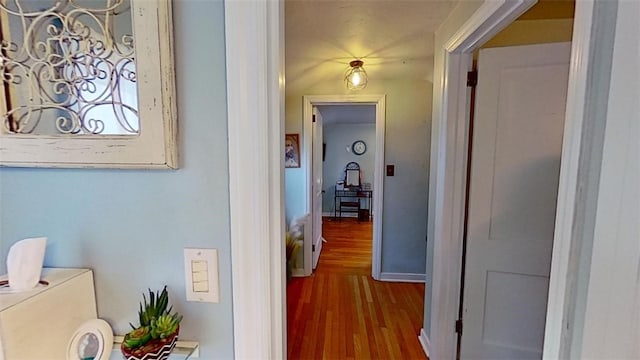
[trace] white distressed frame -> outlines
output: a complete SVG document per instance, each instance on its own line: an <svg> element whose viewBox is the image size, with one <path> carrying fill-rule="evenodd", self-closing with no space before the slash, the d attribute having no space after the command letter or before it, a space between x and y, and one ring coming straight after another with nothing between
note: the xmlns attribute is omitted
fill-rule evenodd
<svg viewBox="0 0 640 360"><path fill-rule="evenodd" d="M229 134L230 219L232 262L234 353L235 359L284 359L286 355L286 298L284 228L284 23L284 3L279 1L259 1L225 0L225 26L227 81L228 130Z"/></svg>
<svg viewBox="0 0 640 360"><path fill-rule="evenodd" d="M386 95L314 95L303 97L303 153L304 163L307 164L305 174L305 187L306 213L312 214L313 181L312 174L312 135L312 112L313 106L324 105L349 104L363 104L376 105L376 141L373 202L373 231L372 254L372 277L380 281L381 269L382 229L384 170L384 144L386 124ZM306 241L304 245L304 253L305 275L311 275L312 270L310 265L312 260L311 241ZM312 227L313 215L310 221Z"/></svg>
<svg viewBox="0 0 640 360"><path fill-rule="evenodd" d="M140 127L140 134L135 136L85 135L68 135L50 136L27 134L10 134L2 125L0 129L0 166L25 167L70 167L121 168L177 168L177 116L174 71L172 4L171 0L148 1L144 0L131 0L136 55L136 65ZM5 113L7 109L4 101L0 101L0 112ZM0 87L0 99L4 99L4 87Z"/></svg>

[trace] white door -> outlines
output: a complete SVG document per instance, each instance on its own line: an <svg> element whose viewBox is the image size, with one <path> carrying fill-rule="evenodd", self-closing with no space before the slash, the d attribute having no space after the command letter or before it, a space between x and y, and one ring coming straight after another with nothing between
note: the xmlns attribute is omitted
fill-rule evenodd
<svg viewBox="0 0 640 360"><path fill-rule="evenodd" d="M478 64L478 77L475 120L472 149L467 248L463 302L463 324L460 359L518 359L541 358L543 341L562 141L570 56L570 43L556 43L480 50Z"/></svg>
<svg viewBox="0 0 640 360"><path fill-rule="evenodd" d="M317 266L323 243L322 232L322 210L323 188L323 176L322 172L323 168L322 156L323 152L323 128L322 117L317 107L313 107L313 115L315 119L312 126L312 203L312 228L312 240L313 238L312 253L313 258L312 265L314 270Z"/></svg>

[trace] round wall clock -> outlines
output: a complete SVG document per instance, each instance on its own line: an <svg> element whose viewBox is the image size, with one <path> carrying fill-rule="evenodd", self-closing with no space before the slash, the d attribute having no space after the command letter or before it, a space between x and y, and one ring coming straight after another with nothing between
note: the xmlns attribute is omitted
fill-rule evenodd
<svg viewBox="0 0 640 360"><path fill-rule="evenodd" d="M365 153L367 148L365 142L361 140L356 140L352 145L352 149L353 153L357 155L361 155Z"/></svg>

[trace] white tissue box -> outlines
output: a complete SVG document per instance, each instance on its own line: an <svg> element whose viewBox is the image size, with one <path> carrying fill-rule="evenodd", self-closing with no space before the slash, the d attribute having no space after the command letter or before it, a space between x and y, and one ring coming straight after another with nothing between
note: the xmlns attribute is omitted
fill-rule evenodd
<svg viewBox="0 0 640 360"><path fill-rule="evenodd" d="M10 294L6 293L0 293L0 351L4 350L4 359L9 360L25 360L66 359L67 346L76 329L87 320L97 318L94 284L92 271L88 269L74 269L44 268L42 272L42 279L50 283L46 286L39 285L31 291Z"/></svg>

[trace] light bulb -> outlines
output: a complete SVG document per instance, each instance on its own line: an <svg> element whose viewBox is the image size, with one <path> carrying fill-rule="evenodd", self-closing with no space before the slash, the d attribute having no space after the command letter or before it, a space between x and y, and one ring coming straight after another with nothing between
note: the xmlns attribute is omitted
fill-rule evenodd
<svg viewBox="0 0 640 360"><path fill-rule="evenodd" d="M353 72L351 78L351 82L356 88L361 82L361 77L359 73L357 72Z"/></svg>
<svg viewBox="0 0 640 360"><path fill-rule="evenodd" d="M352 90L359 90L364 88L367 84L367 75L364 69L362 60L354 60L350 62L350 68L346 72L344 79L348 88Z"/></svg>

